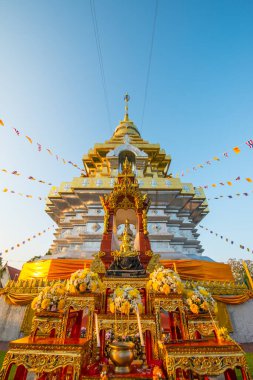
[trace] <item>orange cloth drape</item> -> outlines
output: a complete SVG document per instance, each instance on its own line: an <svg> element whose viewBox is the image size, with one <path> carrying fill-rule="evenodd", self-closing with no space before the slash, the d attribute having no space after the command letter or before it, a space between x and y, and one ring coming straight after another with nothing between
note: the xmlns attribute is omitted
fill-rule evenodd
<svg viewBox="0 0 253 380"><path fill-rule="evenodd" d="M59 279L65 279L70 277L72 273L76 271L85 267L90 267L90 260L70 259L72 260L64 259L59 259L55 260L51 260L48 276L47 275L48 280Z"/></svg>
<svg viewBox="0 0 253 380"><path fill-rule="evenodd" d="M50 260L44 260L36 262L27 263L23 265L19 278L23 280L36 278L37 279L41 278L50 280L59 279L65 279L69 278L71 274L79 269L83 269L85 267L89 267L91 260L77 259L52 259Z"/></svg>
<svg viewBox="0 0 253 380"><path fill-rule="evenodd" d="M208 281L230 281L235 282L231 271L231 267L227 264L221 263L198 260L161 260L161 264L165 267L172 267L174 263L178 273L183 280L192 280L201 281L199 280Z"/></svg>
<svg viewBox="0 0 253 380"><path fill-rule="evenodd" d="M23 294L12 292L11 289L5 288L7 289L1 289L0 292L0 297L1 295L5 296L5 299L6 303L13 305L19 306L23 306L28 304L38 295L36 294L30 294L32 293L27 294Z"/></svg>
<svg viewBox="0 0 253 380"><path fill-rule="evenodd" d="M249 299L253 299L253 292L247 291L244 294L240 295L229 296L225 296L213 295L213 298L217 301L222 302L226 304L235 305L241 304L248 301Z"/></svg>

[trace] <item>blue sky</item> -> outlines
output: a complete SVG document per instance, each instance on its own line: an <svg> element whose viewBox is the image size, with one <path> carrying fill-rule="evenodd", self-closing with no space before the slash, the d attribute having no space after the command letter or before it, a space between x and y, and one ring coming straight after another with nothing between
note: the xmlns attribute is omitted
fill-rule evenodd
<svg viewBox="0 0 253 380"><path fill-rule="evenodd" d="M131 96L130 115L140 129L143 137L151 142L158 143L172 156L171 172L175 173L206 161L227 151L231 152L229 160L224 159L196 172L189 173L184 179L197 186L231 180L237 177L252 177L253 150L248 149L244 142L253 137L253 70L253 52L252 48L253 32L253 3L249 1L182 1L158 0L158 10L144 121L141 125L155 4L154 0L136 1L109 1L95 0L111 122L108 122L91 14L90 1L0 0L0 45L1 49L0 70L0 116L8 127L0 129L0 167L10 171L17 170L24 174L49 181L56 185L78 175L77 169L59 163L43 150L47 147L65 158L81 164L81 156L97 142L102 142L110 137L123 114L123 95L127 90ZM0 192L1 215L0 230L0 251L8 248L51 225L51 220L44 211L44 203L34 199L31 200ZM253 194L248 197L209 201L210 213L202 223L209 228L253 249L252 218ZM252 258L252 254L230 245L200 229L200 238L207 255L218 261L226 261L229 257ZM21 266L22 262L34 256L44 254L48 249L54 234L50 232L21 248L12 251L3 257L13 266ZM47 196L50 187L0 172L1 189L5 187L16 191L39 196ZM207 197L253 191L253 185L244 180L231 187L227 186L207 189ZM12 132L13 126L34 140L32 145ZM230 151L236 145L242 146L242 154L236 155ZM43 152L37 153L35 142L41 143Z"/></svg>

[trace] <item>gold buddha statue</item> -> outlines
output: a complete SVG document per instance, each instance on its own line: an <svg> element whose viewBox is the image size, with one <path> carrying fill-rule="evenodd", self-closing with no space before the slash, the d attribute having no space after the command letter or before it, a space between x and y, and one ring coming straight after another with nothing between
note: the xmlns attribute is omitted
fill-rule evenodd
<svg viewBox="0 0 253 380"><path fill-rule="evenodd" d="M127 257L136 256L138 255L138 252L134 250L133 245L133 233L130 227L129 221L127 218L125 222L125 227L122 235L120 239L122 240L122 242L120 246L120 251L115 251L112 253L114 257L115 256Z"/></svg>
<svg viewBox="0 0 253 380"><path fill-rule="evenodd" d="M130 228L129 222L130 221L126 220L124 230L121 238L122 242L120 246L120 251L116 250L111 253L114 258L114 260L107 271L107 275L112 276L121 276L126 275L127 272L129 276L145 276L145 270L140 262L139 255L138 251L134 250L133 243L133 234Z"/></svg>

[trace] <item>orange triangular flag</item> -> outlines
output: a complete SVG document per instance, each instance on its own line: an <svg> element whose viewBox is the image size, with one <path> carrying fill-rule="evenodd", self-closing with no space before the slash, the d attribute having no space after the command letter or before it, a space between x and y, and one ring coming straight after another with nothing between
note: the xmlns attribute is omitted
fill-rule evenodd
<svg viewBox="0 0 253 380"><path fill-rule="evenodd" d="M0 119L0 125L4 126L4 124L3 120Z"/></svg>
<svg viewBox="0 0 253 380"><path fill-rule="evenodd" d="M30 143L32 144L32 140L29 136L25 136Z"/></svg>
<svg viewBox="0 0 253 380"><path fill-rule="evenodd" d="M230 186L232 186L232 182L228 181L227 184Z"/></svg>
<svg viewBox="0 0 253 380"><path fill-rule="evenodd" d="M240 153L241 149L240 151L239 147L234 147L233 150L236 154Z"/></svg>
<svg viewBox="0 0 253 380"><path fill-rule="evenodd" d="M252 182L252 179L251 178L247 178L245 179L249 182Z"/></svg>
<svg viewBox="0 0 253 380"><path fill-rule="evenodd" d="M216 187L216 184L212 184L212 187Z"/></svg>

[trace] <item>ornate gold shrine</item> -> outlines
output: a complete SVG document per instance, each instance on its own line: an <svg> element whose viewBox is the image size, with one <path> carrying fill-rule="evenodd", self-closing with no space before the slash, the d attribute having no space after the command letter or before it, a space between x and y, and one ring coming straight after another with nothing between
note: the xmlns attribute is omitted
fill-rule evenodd
<svg viewBox="0 0 253 380"><path fill-rule="evenodd" d="M104 211L104 230L99 253L94 254L95 259L91 264L91 269L100 275L104 288L100 295L90 291L79 295L65 293L66 302L63 312L37 312L33 319L29 336L12 342L0 372L0 380L8 380L11 365L17 365L15 380L26 380L28 372L34 372L37 380L43 380L124 379L159 379L154 369L159 368L160 378L172 380L203 380L203 376L216 376L223 373L226 380L235 379L235 367L240 369L244 380L249 380L244 352L234 341L228 339L221 343L215 335L218 325L217 320L211 315L199 315L194 317L186 312L182 294L173 293L165 294L150 292L147 287L148 275L159 264L160 256L152 253L147 228L147 214L151 203L146 193L142 193L130 162L126 158L111 191L100 198ZM106 349L114 338L119 340L125 337L134 342L136 355L131 374L122 376L115 374ZM143 313L139 316L138 307L135 314L122 315L122 312L110 313L109 300L115 289L127 284L138 290ZM2 293L15 304L19 295L22 305L27 305L46 285L53 284L43 279L10 282ZM144 276L107 277L108 271L113 259L118 257L129 258L139 257L144 269ZM128 212L135 217L136 234L139 238L138 249L133 246L126 224L120 249L111 249L117 222L117 213L120 211L124 217ZM151 174L159 181L164 179L164 171L171 160L153 145L150 155L145 158L155 165L147 176ZM245 288L226 283L209 283L196 284L206 286L216 294L225 294L241 294L245 293ZM101 173L114 169L102 167L105 161L97 164L98 154L85 159L88 170L95 179L95 171L99 169ZM144 144L143 140L139 141L138 132L127 116L115 133L114 140L121 134L122 129L131 130L140 144ZM50 197L50 210L61 196L55 194ZM189 280L185 287L191 288L197 285ZM206 207L202 206L201 215L206 212ZM81 338L82 327L86 338ZM71 188L66 194L72 194Z"/></svg>
<svg viewBox="0 0 253 380"><path fill-rule="evenodd" d="M217 345L217 341L212 341L200 342L184 342L171 345L169 344L160 346L163 361L169 376L176 376L179 371L194 371L192 372L199 375L216 376L222 374L229 369L242 368L246 369L247 367L245 356L241 348L233 342L227 342L221 346Z"/></svg>

